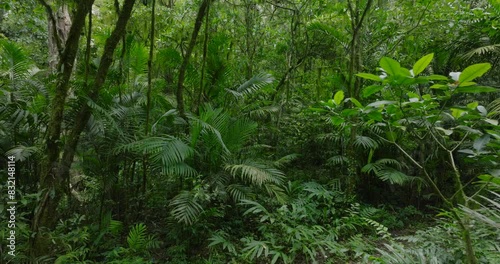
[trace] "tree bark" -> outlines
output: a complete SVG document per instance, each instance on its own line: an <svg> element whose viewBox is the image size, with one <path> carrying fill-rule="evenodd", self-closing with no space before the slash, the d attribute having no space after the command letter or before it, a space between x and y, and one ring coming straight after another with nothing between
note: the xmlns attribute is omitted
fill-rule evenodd
<svg viewBox="0 0 500 264"><path fill-rule="evenodd" d="M43 0L39 0L39 1L45 9L47 14L48 22L48 39L49 57L48 64L49 62L49 67L52 72L56 72L62 54L65 47L65 43L68 38L68 35L72 24L67 5L63 3L57 10L54 14L52 7L48 3Z"/></svg>

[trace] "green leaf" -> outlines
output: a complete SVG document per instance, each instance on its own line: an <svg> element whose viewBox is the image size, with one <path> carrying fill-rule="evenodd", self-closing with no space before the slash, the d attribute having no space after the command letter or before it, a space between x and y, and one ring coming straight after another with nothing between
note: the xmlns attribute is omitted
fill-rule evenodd
<svg viewBox="0 0 500 264"><path fill-rule="evenodd" d="M342 118L337 116L333 116L330 118L333 125L337 126L345 122L346 121Z"/></svg>
<svg viewBox="0 0 500 264"><path fill-rule="evenodd" d="M435 84L429 87L432 89L434 89L447 90L449 87L447 85L439 84Z"/></svg>
<svg viewBox="0 0 500 264"><path fill-rule="evenodd" d="M460 118L462 115L466 114L466 111L465 111L461 109L455 108L451 108L452 114L452 116L456 119Z"/></svg>
<svg viewBox="0 0 500 264"><path fill-rule="evenodd" d="M355 105L359 108L363 108L363 106L357 99L353 98L349 98L346 100L349 100Z"/></svg>
<svg viewBox="0 0 500 264"><path fill-rule="evenodd" d="M341 113L342 116L346 117L353 116L358 114L358 110L356 109L344 109Z"/></svg>
<svg viewBox="0 0 500 264"><path fill-rule="evenodd" d="M387 139L390 141L395 142L397 138L397 134L395 132L391 131L387 131L386 134Z"/></svg>
<svg viewBox="0 0 500 264"><path fill-rule="evenodd" d="M436 127L436 129L443 132L446 136L450 136L453 132L453 130L443 129L445 128L440 127Z"/></svg>
<svg viewBox="0 0 500 264"><path fill-rule="evenodd" d="M340 91L336 92L334 96L334 101L336 105L340 105L344 98L344 93L341 89Z"/></svg>
<svg viewBox="0 0 500 264"><path fill-rule="evenodd" d="M378 76L373 74L367 73L359 73L355 75L364 79L372 80L377 81L382 81L382 79Z"/></svg>
<svg viewBox="0 0 500 264"><path fill-rule="evenodd" d="M472 103L467 104L467 108L472 109L474 109L478 106L478 102L476 101L474 102L470 102Z"/></svg>
<svg viewBox="0 0 500 264"><path fill-rule="evenodd" d="M380 61L380 66L390 75L397 75L400 71L400 67L401 69L400 63L393 59L387 57L383 57Z"/></svg>
<svg viewBox="0 0 500 264"><path fill-rule="evenodd" d="M434 54L432 53L427 55L426 55L420 59L414 64L413 69L413 73L415 76L419 74L429 65L433 58Z"/></svg>
<svg viewBox="0 0 500 264"><path fill-rule="evenodd" d="M362 94L363 97L366 98L373 94L378 92L383 89L384 86L380 85L370 85L372 86L368 86L363 89Z"/></svg>
<svg viewBox="0 0 500 264"><path fill-rule="evenodd" d="M497 120L486 118L484 121L490 124L497 126L499 123L499 121Z"/></svg>
<svg viewBox="0 0 500 264"><path fill-rule="evenodd" d="M500 90L493 87L483 86L468 86L466 87L459 87L457 88L457 92L464 93L481 93L486 92L484 93L493 92L497 92Z"/></svg>
<svg viewBox="0 0 500 264"><path fill-rule="evenodd" d="M424 78L428 80L440 80L447 81L448 79L448 77L441 75L431 75L429 76L425 76Z"/></svg>
<svg viewBox="0 0 500 264"><path fill-rule="evenodd" d="M377 111L374 111L367 114L367 116L372 120L379 121L383 121L383 117L381 113Z"/></svg>
<svg viewBox="0 0 500 264"><path fill-rule="evenodd" d="M388 105L398 103L395 101L391 101L383 100L381 101L377 101L370 104L367 106L373 107L377 107L383 105Z"/></svg>
<svg viewBox="0 0 500 264"><path fill-rule="evenodd" d="M472 86L478 84L474 82L463 82L465 83L460 83L459 86L460 87Z"/></svg>
<svg viewBox="0 0 500 264"><path fill-rule="evenodd" d="M491 68L491 64L487 63L482 63L478 64L475 64L468 67L461 72L459 79L459 83L463 83L472 81L476 78L481 76L485 73Z"/></svg>

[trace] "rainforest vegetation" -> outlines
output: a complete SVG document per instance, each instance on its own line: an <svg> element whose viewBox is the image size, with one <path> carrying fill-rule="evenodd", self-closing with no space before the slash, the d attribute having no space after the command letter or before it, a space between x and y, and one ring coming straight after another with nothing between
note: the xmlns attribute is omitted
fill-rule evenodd
<svg viewBox="0 0 500 264"><path fill-rule="evenodd" d="M273 263L378 263L382 264L445 263L500 263L500 0L26 0L0 1L0 263Z"/></svg>

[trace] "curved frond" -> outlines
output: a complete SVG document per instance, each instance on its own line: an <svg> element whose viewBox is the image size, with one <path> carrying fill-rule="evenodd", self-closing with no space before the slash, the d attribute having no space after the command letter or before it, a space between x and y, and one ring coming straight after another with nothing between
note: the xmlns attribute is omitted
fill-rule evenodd
<svg viewBox="0 0 500 264"><path fill-rule="evenodd" d="M175 219L179 222L189 225L195 222L198 217L203 211L202 207L196 200L195 196L191 192L187 191L182 191L181 193L174 197L171 201L169 205L172 209L171 213Z"/></svg>
<svg viewBox="0 0 500 264"><path fill-rule="evenodd" d="M334 165L343 165L348 162L348 158L345 156L341 155L337 155L332 157L327 160L327 164Z"/></svg>
<svg viewBox="0 0 500 264"><path fill-rule="evenodd" d="M149 155L152 161L160 163L166 166L178 165L193 154L193 149L187 145L181 140L171 136L165 136L163 137L151 137L140 140L117 147L114 151L116 153L121 153L130 152L137 155Z"/></svg>
<svg viewBox="0 0 500 264"><path fill-rule="evenodd" d="M274 77L272 75L264 73L261 73L256 75L244 83L242 84L234 90L230 89L226 89L226 91L233 95L236 98L240 98L246 95L248 95L252 93L261 89L267 85L272 83L274 81Z"/></svg>
<svg viewBox="0 0 500 264"><path fill-rule="evenodd" d="M362 136L358 135L353 143L355 147L362 147L362 148L367 150L370 149L375 149L378 147L378 143L374 140L371 138L366 136Z"/></svg>
<svg viewBox="0 0 500 264"><path fill-rule="evenodd" d="M6 152L6 155L9 156L11 155L16 157L16 160L21 161L23 161L30 157L34 154L38 152L39 150L36 146L32 146L30 147L19 145L21 146L16 146L16 147Z"/></svg>
<svg viewBox="0 0 500 264"><path fill-rule="evenodd" d="M227 192L229 193L231 197L234 201L239 202L241 201L249 198L250 190L248 187L238 184L231 184L226 187Z"/></svg>
<svg viewBox="0 0 500 264"><path fill-rule="evenodd" d="M225 170L229 172L232 176L236 178L238 177L255 185L260 186L266 183L273 183L281 185L284 179L284 174L280 171L265 164L257 162L250 160L246 160L238 164L225 164Z"/></svg>
<svg viewBox="0 0 500 264"><path fill-rule="evenodd" d="M299 157L299 154L291 154L287 155L274 162L274 166L278 168L283 168Z"/></svg>
<svg viewBox="0 0 500 264"><path fill-rule="evenodd" d="M476 56L480 56L493 53L500 51L500 44L495 44L491 45L488 45L479 47L472 50L462 55L462 58L465 58L463 59L468 60Z"/></svg>
<svg viewBox="0 0 500 264"><path fill-rule="evenodd" d="M500 98L497 98L488 105L489 115L490 116L495 118L496 117L500 117Z"/></svg>

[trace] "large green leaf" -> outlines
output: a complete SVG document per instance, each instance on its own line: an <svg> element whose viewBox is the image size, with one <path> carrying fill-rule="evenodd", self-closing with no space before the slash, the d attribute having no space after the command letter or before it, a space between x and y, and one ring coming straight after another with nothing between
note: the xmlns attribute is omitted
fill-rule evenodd
<svg viewBox="0 0 500 264"><path fill-rule="evenodd" d="M364 88L362 92L363 97L366 98L375 93L379 92L385 86L379 85L372 85Z"/></svg>
<svg viewBox="0 0 500 264"><path fill-rule="evenodd" d="M479 64L475 64L470 66L463 70L463 71L460 75L459 79L459 83L464 83L469 82L473 80L478 77L482 76L485 73L491 68L491 64L487 63L481 63Z"/></svg>
<svg viewBox="0 0 500 264"><path fill-rule="evenodd" d="M382 81L382 79L378 76L373 74L367 73L359 73L355 75L364 79L372 80L377 81Z"/></svg>
<svg viewBox="0 0 500 264"><path fill-rule="evenodd" d="M422 77L428 80L440 80L447 81L449 78L445 76L441 75L430 75L428 76Z"/></svg>
<svg viewBox="0 0 500 264"><path fill-rule="evenodd" d="M383 57L380 61L380 66L390 75L397 75L400 71L400 67L401 69L400 63L393 59L387 57Z"/></svg>
<svg viewBox="0 0 500 264"><path fill-rule="evenodd" d="M414 64L413 69L413 73L415 76L419 74L429 65L433 58L434 54L432 53L427 55L426 55L420 59Z"/></svg>
<svg viewBox="0 0 500 264"><path fill-rule="evenodd" d="M336 105L340 105L342 101L344 98L344 92L340 90L341 91L336 92L334 96L334 101Z"/></svg>
<svg viewBox="0 0 500 264"><path fill-rule="evenodd" d="M468 86L466 87L458 87L456 91L462 93L480 93L493 92L497 92L500 90L498 89L493 87L483 86Z"/></svg>

